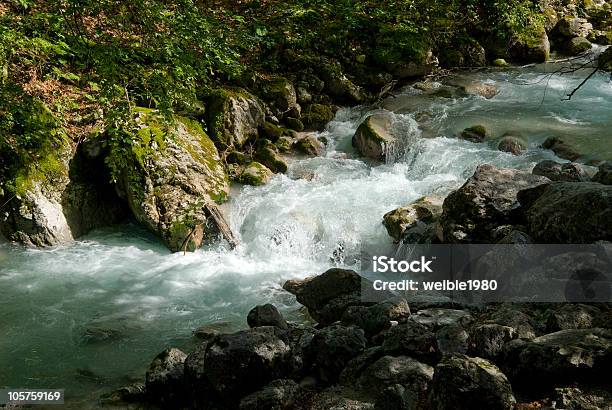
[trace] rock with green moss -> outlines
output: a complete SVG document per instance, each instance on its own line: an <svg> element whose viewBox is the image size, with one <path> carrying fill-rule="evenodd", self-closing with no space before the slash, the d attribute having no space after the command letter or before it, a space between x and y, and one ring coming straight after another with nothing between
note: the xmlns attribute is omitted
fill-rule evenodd
<svg viewBox="0 0 612 410"><path fill-rule="evenodd" d="M220 148L233 147L240 147L248 140L257 136L259 127L263 125L264 121L264 110L263 105L258 98L243 89L237 88L223 88L212 91L207 97L208 109L206 115L206 119L207 127L211 138Z"/></svg>
<svg viewBox="0 0 612 410"><path fill-rule="evenodd" d="M258 162L252 162L246 165L240 174L238 180L241 183L247 185L258 186L265 185L270 179L273 175L273 172L268 168L262 164Z"/></svg>
<svg viewBox="0 0 612 410"><path fill-rule="evenodd" d="M297 94L294 85L286 78L278 76L268 79L262 80L256 85L257 93L268 105L272 111L273 114L279 118L283 117L289 113L299 116L301 109L297 101Z"/></svg>
<svg viewBox="0 0 612 410"><path fill-rule="evenodd" d="M273 142L277 141L281 137L286 134L286 130L281 127L276 125L269 122L264 122L263 126L260 129L260 135L269 140Z"/></svg>
<svg viewBox="0 0 612 410"><path fill-rule="evenodd" d="M229 191L229 180L215 145L197 122L183 117L174 117L174 123L166 124L154 110L138 109L136 121L140 128L133 140L132 151L121 174L120 184L135 217L141 224L159 236L169 249L173 251L198 248L201 244L204 234L203 230L209 217L207 206L226 199Z"/></svg>
<svg viewBox="0 0 612 410"><path fill-rule="evenodd" d="M476 143L483 142L486 138L490 136L490 134L486 127L482 125L476 125L471 127L467 128L459 134L459 138Z"/></svg>
<svg viewBox="0 0 612 410"><path fill-rule="evenodd" d="M0 137L0 157L2 164L0 168L0 201L3 205L3 212L0 218L0 231L8 240L35 246L48 246L69 242L93 229L115 223L125 217L125 210L109 182L103 158L88 158L84 149L85 142L76 151L72 143L51 112L43 103L30 97L20 97L20 110L14 116L24 128L18 127ZM19 142L25 140L34 146L22 147Z"/></svg>
<svg viewBox="0 0 612 410"><path fill-rule="evenodd" d="M479 67L486 66L487 63L485 49L475 40L470 38L466 39L461 38L456 40L457 44L451 43L444 46L439 52L439 61L441 66L450 68L457 67Z"/></svg>
<svg viewBox="0 0 612 410"><path fill-rule="evenodd" d="M595 30L589 35L588 39L590 42L601 45L612 45L612 30L607 31L601 30Z"/></svg>
<svg viewBox="0 0 612 410"><path fill-rule="evenodd" d="M294 140L293 138L286 136L282 136L279 140L275 142L275 146L278 151L281 152L289 152L291 151L293 146Z"/></svg>
<svg viewBox="0 0 612 410"><path fill-rule="evenodd" d="M313 156L321 156L324 150L324 146L322 142L318 140L316 136L312 135L307 135L307 136L300 138L295 142L294 146L296 150L306 155Z"/></svg>
<svg viewBox="0 0 612 410"><path fill-rule="evenodd" d="M325 129L326 125L334 118L334 113L332 109L329 105L315 103L308 106L304 111L301 118L303 122L306 129L321 131Z"/></svg>
<svg viewBox="0 0 612 410"><path fill-rule="evenodd" d="M295 131L300 132L304 130L304 126L303 122L299 119L297 118L289 117L285 119L285 122L288 128Z"/></svg>
<svg viewBox="0 0 612 410"><path fill-rule="evenodd" d="M550 54L550 42L547 33L542 25L527 26L521 33L515 33L511 37L509 47L508 45L509 55L512 60L522 63L542 63L548 61Z"/></svg>
<svg viewBox="0 0 612 410"><path fill-rule="evenodd" d="M325 83L325 90L340 103L353 104L363 103L366 99L366 95L363 89L352 82L343 72L339 63L335 62L327 62L320 70L322 79Z"/></svg>
<svg viewBox="0 0 612 410"><path fill-rule="evenodd" d="M584 53L588 51L593 47L590 41L583 37L575 37L568 41L563 49L564 54L571 56L575 56Z"/></svg>
<svg viewBox="0 0 612 410"><path fill-rule="evenodd" d="M556 26L553 30L553 35L556 41L559 38L570 39L576 37L581 37L586 38L590 33L593 29L593 25L585 18L573 17L566 17L560 20L559 20Z"/></svg>
<svg viewBox="0 0 612 410"><path fill-rule="evenodd" d="M283 160L278 151L275 145L268 141L264 141L258 148L255 156L257 160L268 168L275 173L283 173L287 172L288 168L287 163Z"/></svg>
<svg viewBox="0 0 612 410"><path fill-rule="evenodd" d="M492 63L493 66L498 67L508 67L509 65L504 58L496 58Z"/></svg>
<svg viewBox="0 0 612 410"><path fill-rule="evenodd" d="M227 155L225 161L229 164L245 164L247 160L247 156L243 153L239 151L232 151Z"/></svg>
<svg viewBox="0 0 612 410"><path fill-rule="evenodd" d="M366 119L358 128L352 139L352 144L362 156L380 161L386 161L387 154L396 142L396 138L392 133L392 119L390 115L386 114L374 114Z"/></svg>

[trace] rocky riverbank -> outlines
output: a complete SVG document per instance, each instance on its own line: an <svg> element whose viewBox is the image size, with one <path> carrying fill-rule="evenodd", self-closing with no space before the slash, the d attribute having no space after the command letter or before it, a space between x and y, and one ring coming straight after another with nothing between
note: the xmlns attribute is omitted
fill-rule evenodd
<svg viewBox="0 0 612 410"><path fill-rule="evenodd" d="M511 409L515 408L602 409L612 406L612 396L607 373L612 361L612 308L611 304L525 303L462 304L442 294L426 297L389 294L383 302L366 302L361 293L369 281L352 270L332 269L316 277L287 281L282 287L298 299L315 325L287 322L275 307L269 304L255 307L247 316L248 329L234 333L198 332L202 344L189 354L172 347L159 354L150 366L143 385L127 386L104 398L109 403L132 402L149 403L163 408L260 409ZM427 198L385 216L384 222L392 238L418 243L500 243L520 247L532 243L593 243L612 240L612 186L586 180L574 164L558 164L547 161L537 165L532 173L481 165L462 187L448 195L441 204ZM592 180L608 182L609 164L604 162Z"/></svg>

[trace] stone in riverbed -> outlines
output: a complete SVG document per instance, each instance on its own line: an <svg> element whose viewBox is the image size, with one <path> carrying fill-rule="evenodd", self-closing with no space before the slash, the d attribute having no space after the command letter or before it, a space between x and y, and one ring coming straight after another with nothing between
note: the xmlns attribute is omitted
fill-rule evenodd
<svg viewBox="0 0 612 410"><path fill-rule="evenodd" d="M612 185L612 161L605 161L598 166L598 171L595 175L591 181L596 182L606 185Z"/></svg>
<svg viewBox="0 0 612 410"><path fill-rule="evenodd" d="M538 175L546 177L553 181L578 182L584 182L589 180L589 179L581 165L576 163L560 163L550 160L544 160L537 164L534 168L532 172L534 175Z"/></svg>
<svg viewBox="0 0 612 410"><path fill-rule="evenodd" d="M519 193L519 199L525 210L529 231L538 243L593 243L600 240L608 241L612 240L612 186L589 182L557 182L544 187L525 190ZM528 199L529 195L535 198Z"/></svg>
<svg viewBox="0 0 612 410"><path fill-rule="evenodd" d="M287 409L293 407L301 391L301 387L294 381L289 379L279 379L273 381L262 389L243 398L240 403L240 410L254 410Z"/></svg>
<svg viewBox="0 0 612 410"><path fill-rule="evenodd" d="M317 139L317 137L313 135L308 135L297 140L296 140L294 144L294 148L300 152L306 155L313 156L321 156L324 150L323 143Z"/></svg>
<svg viewBox="0 0 612 410"><path fill-rule="evenodd" d="M262 164L275 173L284 173L288 171L288 166L285 160L280 156L276 147L271 142L267 141L268 142L264 144L256 151L256 159Z"/></svg>
<svg viewBox="0 0 612 410"><path fill-rule="evenodd" d="M264 305L259 305L254 308L248 313L247 320L248 325L252 328L254 327L269 326L275 326L286 330L288 327L287 323L282 315L274 305L270 304L266 304Z"/></svg>
<svg viewBox="0 0 612 410"><path fill-rule="evenodd" d="M184 402L186 394L184 390L184 363L187 357L185 353L176 348L168 348L162 352L152 361L146 374L145 380L146 392L149 399L156 403L160 404L164 407L172 407L179 406Z"/></svg>
<svg viewBox="0 0 612 410"><path fill-rule="evenodd" d="M472 142L477 143L483 142L490 134L484 125L475 125L464 130L459 134L459 138L465 140Z"/></svg>
<svg viewBox="0 0 612 410"><path fill-rule="evenodd" d="M592 24L585 18L571 17L567 17L560 20L559 21L553 31L554 34L558 36L566 39L570 39L576 37L581 37L586 38L592 30L593 28Z"/></svg>
<svg viewBox="0 0 612 410"><path fill-rule="evenodd" d="M562 139L557 137L551 137L546 139L542 145L542 148L552 150L558 157L572 161L576 160L582 156L576 147Z"/></svg>
<svg viewBox="0 0 612 410"><path fill-rule="evenodd" d="M192 394L192 405L197 408L207 408L211 407L232 408L237 406L241 398L260 389L270 382L287 374L290 362L291 350L285 331L274 327L260 327L253 329L247 330L225 335L219 335L195 349L187 358L185 362L185 380L189 390Z"/></svg>
<svg viewBox="0 0 612 410"><path fill-rule="evenodd" d="M323 131L329 122L334 119L334 113L332 109L329 105L314 103L306 107L302 114L301 118L303 122L306 129L318 131Z"/></svg>
<svg viewBox="0 0 612 410"><path fill-rule="evenodd" d="M316 369L321 380L330 383L338 381L340 374L350 360L362 353L365 349L367 341L364 335L363 330L356 327L346 327L338 325L333 325L324 328L316 332L306 350L307 354L312 358L313 365Z"/></svg>
<svg viewBox="0 0 612 410"><path fill-rule="evenodd" d="M516 401L511 386L506 377L493 363L481 358L472 358L462 355L453 355L445 358L436 366L431 387L430 400L431 408L437 410L470 410L475 408L507 410L512 410Z"/></svg>
<svg viewBox="0 0 612 410"><path fill-rule="evenodd" d="M207 125L212 138L219 146L224 147L234 146L240 147L249 139L258 135L258 127L264 124L264 111L263 104L254 96L245 90L238 88L225 88L212 91L208 97L207 114Z"/></svg>
<svg viewBox="0 0 612 410"><path fill-rule="evenodd" d="M581 54L592 49L592 43L585 38L581 37L574 37L565 45L564 49L564 53L568 55L573 56Z"/></svg>
<svg viewBox="0 0 612 410"><path fill-rule="evenodd" d="M489 165L481 165L462 187L448 195L443 204L443 212L439 220L443 242L454 243L494 243L491 231L495 227L513 222L514 211L518 208L519 204L516 198L518 192L523 189L536 186L550 182L547 178L532 175L525 172L513 169L499 169Z"/></svg>
<svg viewBox="0 0 612 410"><path fill-rule="evenodd" d="M384 353L390 355L406 355L417 359L426 363L435 363L440 359L441 355L437 343L436 337L429 327L413 322L408 322L392 327L383 334L384 340L382 347Z"/></svg>
<svg viewBox="0 0 612 410"><path fill-rule="evenodd" d="M374 114L367 118L358 128L352 139L352 144L362 156L379 161L387 161L386 157L389 149L392 148L396 141L396 137L392 133L392 117L388 114Z"/></svg>
<svg viewBox="0 0 612 410"><path fill-rule="evenodd" d="M502 138L498 144L498 150L510 153L514 155L519 155L527 149L528 145L526 141L522 138L517 136L507 135Z"/></svg>
<svg viewBox="0 0 612 410"><path fill-rule="evenodd" d="M254 161L246 165L240 173L238 179L239 182L246 185L259 186L264 185L269 182L273 175L273 172L268 168L262 164Z"/></svg>
<svg viewBox="0 0 612 410"><path fill-rule="evenodd" d="M398 321L410 316L410 309L405 299L401 298L394 298L377 304L372 306L349 306L342 317L342 323L349 325L354 325L364 330L367 337L373 336L391 327L391 321Z"/></svg>
<svg viewBox="0 0 612 410"><path fill-rule="evenodd" d="M404 236L408 230L416 225L418 221L425 223L432 223L442 213L441 201L432 197L424 197L408 205L389 212L383 216L383 223L389 235L398 243Z"/></svg>
<svg viewBox="0 0 612 410"><path fill-rule="evenodd" d="M469 347L468 350L469 354L491 360L494 360L502 351L505 344L517 338L518 334L514 328L497 324L483 324L473 328L470 332L470 337L468 343Z"/></svg>
<svg viewBox="0 0 612 410"><path fill-rule="evenodd" d="M534 383L538 385L559 383L607 377L612 357L612 331L598 328L578 329L565 330L549 334L536 338L531 341L515 340L505 345L501 359L502 366L513 381L518 384L527 385Z"/></svg>

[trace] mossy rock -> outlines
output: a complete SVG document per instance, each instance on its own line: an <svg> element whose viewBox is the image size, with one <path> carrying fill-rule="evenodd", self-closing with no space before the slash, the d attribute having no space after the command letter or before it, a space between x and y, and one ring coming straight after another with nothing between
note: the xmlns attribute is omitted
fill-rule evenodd
<svg viewBox="0 0 612 410"><path fill-rule="evenodd" d="M601 54L598 60L598 66L601 70L612 71L612 48L608 48L605 52Z"/></svg>
<svg viewBox="0 0 612 410"><path fill-rule="evenodd" d="M390 115L386 114L374 114L366 119L358 128L352 139L352 144L362 156L380 161L386 161L386 155L389 147L396 143L396 137L391 133L392 120Z"/></svg>
<svg viewBox="0 0 612 410"><path fill-rule="evenodd" d="M206 116L207 127L211 138L216 144L222 148L231 147L241 147L245 142L251 138L257 137L258 133L258 129L264 122L264 109L259 99L243 89L237 88L220 88L212 91L207 97L208 109Z"/></svg>
<svg viewBox="0 0 612 410"><path fill-rule="evenodd" d="M592 46L591 42L586 39L587 38L581 37L574 37L566 44L563 50L565 55L573 56L581 54L591 50Z"/></svg>
<svg viewBox="0 0 612 410"><path fill-rule="evenodd" d="M246 185L259 186L267 184L270 179L273 175L273 172L268 168L262 164L258 162L252 162L246 165L240 174L238 181Z"/></svg>
<svg viewBox="0 0 612 410"><path fill-rule="evenodd" d="M268 168L275 173L283 173L287 172L288 168L287 164L281 157L277 151L275 145L264 145L257 150L256 156L257 160Z"/></svg>
<svg viewBox="0 0 612 410"><path fill-rule="evenodd" d="M306 155L313 156L319 156L323 154L324 148L323 144L313 135L310 135L299 139L295 142L294 146L296 150Z"/></svg>
<svg viewBox="0 0 612 410"><path fill-rule="evenodd" d="M297 118L289 117L285 119L285 122L288 128L295 131L300 132L304 130L304 126L303 122L299 119Z"/></svg>
<svg viewBox="0 0 612 410"><path fill-rule="evenodd" d="M428 224L432 223L442 212L442 201L438 198L428 197L424 197L406 206L391 211L384 215L383 219L383 223L389 235L393 238L396 243L403 239L408 230L416 226L418 221Z"/></svg>
<svg viewBox="0 0 612 410"><path fill-rule="evenodd" d="M184 117L176 116L169 122L156 112L148 109L137 109L137 122L140 126L131 155L122 172L121 184L127 196L128 203L135 217L140 223L159 236L170 250L194 249L202 245L202 237L194 243L189 238L207 223L206 205L226 200L229 193L229 180L222 160L213 142L203 130L198 122ZM152 145L155 149L146 149Z"/></svg>
<svg viewBox="0 0 612 410"><path fill-rule="evenodd" d="M493 66L498 67L508 67L509 65L506 60L502 58L497 58L499 59L495 59L492 63Z"/></svg>
<svg viewBox="0 0 612 410"><path fill-rule="evenodd" d="M286 136L282 136L284 137L279 138L279 140L275 142L275 146L278 151L283 152L291 152L294 141L292 138Z"/></svg>
<svg viewBox="0 0 612 410"><path fill-rule="evenodd" d="M286 134L286 130L281 127L274 124L270 122L265 122L260 130L260 135L269 140L273 142L277 141L281 137Z"/></svg>
<svg viewBox="0 0 612 410"><path fill-rule="evenodd" d="M274 114L280 118L290 111L299 110L297 102L297 94L294 85L285 77L276 76L269 79L263 79L255 86L258 94L269 106Z"/></svg>
<svg viewBox="0 0 612 410"><path fill-rule="evenodd" d="M314 130L319 131L323 131L329 122L333 120L334 116L334 113L331 106L322 104L315 103L308 106L302 114L302 120L306 129Z"/></svg>
<svg viewBox="0 0 612 410"><path fill-rule="evenodd" d="M226 162L229 164L241 164L239 165L245 164L247 160L247 156L243 152L237 151L231 151L226 157Z"/></svg>
<svg viewBox="0 0 612 410"><path fill-rule="evenodd" d="M482 142L491 135L490 134L486 127L482 125L474 125L474 126L467 128L459 134L459 138L469 141L477 143Z"/></svg>
<svg viewBox="0 0 612 410"><path fill-rule="evenodd" d="M514 33L511 37L508 48L510 57L513 61L517 61L523 63L545 63L550 57L550 41L542 23L538 22L526 27L519 33Z"/></svg>

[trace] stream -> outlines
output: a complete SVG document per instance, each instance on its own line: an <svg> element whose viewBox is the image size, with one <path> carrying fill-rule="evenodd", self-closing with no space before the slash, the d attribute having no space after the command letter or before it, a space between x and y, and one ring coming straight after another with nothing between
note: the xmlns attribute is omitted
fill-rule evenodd
<svg viewBox="0 0 612 410"><path fill-rule="evenodd" d="M360 122L379 107L342 108L322 136L328 140L327 152L323 157L291 160L288 174L276 176L264 187L236 187L226 208L241 244L232 252L223 243L187 255L170 253L148 232L132 223L96 231L72 244L46 249L32 249L5 243L0 245L0 387L66 388L66 402L74 408L95 406L97 396L116 387L142 380L149 362L163 349L172 345L189 351L197 342L191 331L203 325L225 332L246 327L246 313L257 304L272 302L291 320L304 320L295 299L280 288L284 280L318 274L333 266L356 267L361 244L387 246L392 242L381 223L383 214L426 195L445 195L462 184L479 164L488 163L501 167L529 169L542 159L557 159L552 152L538 148L545 138L558 135L578 145L587 159L612 159L612 88L609 75L598 74L567 102L561 99L584 78L585 72L547 79L542 75L553 70L549 65L519 69L489 70L462 74L499 87L499 94L491 99L476 96L454 99L426 96L409 86L382 104L394 111L394 127L410 150L396 153L393 164L373 164L358 158L351 146L351 138ZM460 130L476 124L485 124L497 137L506 132L518 132L529 138L529 149L519 156L497 151L495 142L477 144L453 138ZM426 114L426 124L416 122Z"/></svg>

